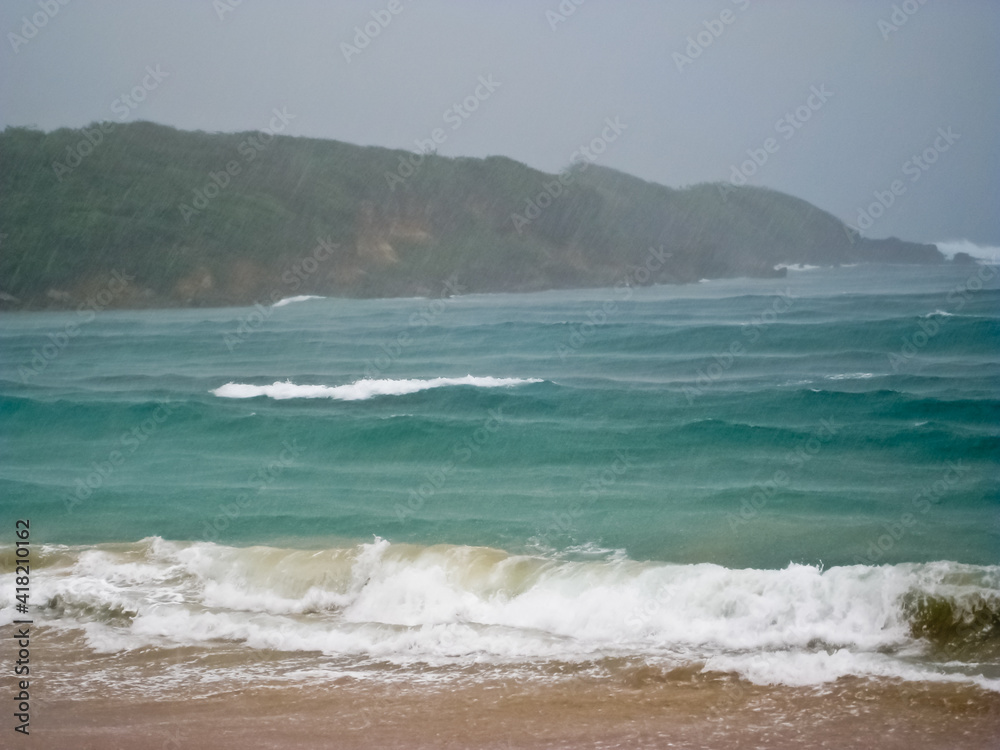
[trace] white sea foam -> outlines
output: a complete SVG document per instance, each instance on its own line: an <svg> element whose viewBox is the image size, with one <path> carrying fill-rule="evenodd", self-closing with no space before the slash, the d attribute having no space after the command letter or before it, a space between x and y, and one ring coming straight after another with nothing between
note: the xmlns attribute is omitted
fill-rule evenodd
<svg viewBox="0 0 1000 750"><path fill-rule="evenodd" d="M920 317L927 319L933 317L954 317L957 315L955 313L951 313L939 309L921 316Z"/></svg>
<svg viewBox="0 0 1000 750"><path fill-rule="evenodd" d="M798 263L800 264L778 264L773 268L778 269L785 269L795 271L807 271L820 269L823 266L804 264Z"/></svg>
<svg viewBox="0 0 1000 750"><path fill-rule="evenodd" d="M874 373L857 372L859 373L846 373L826 376L828 380L860 380L869 379L875 377Z"/></svg>
<svg viewBox="0 0 1000 750"><path fill-rule="evenodd" d="M32 570L34 613L38 624L82 631L91 647L100 651L232 642L252 648L382 660L395 664L518 663L542 660L589 661L606 657L641 657L657 664L702 664L705 670L732 671L760 684L815 685L849 675L924 681L966 681L1000 692L1000 681L976 674L977 664L944 665L924 658L929 645L913 637L909 603L922 596L943 598L960 613L1000 599L1000 568L943 563L832 567L791 565L781 570L730 569L712 564L683 565L632 561L618 554L591 559L509 554L497 549L442 545L425 547L384 542L321 550L291 550L265 547L233 548L207 543L181 543L152 538L138 543L69 551L61 564ZM0 603L7 623L10 618L13 581L3 581Z"/></svg>
<svg viewBox="0 0 1000 750"><path fill-rule="evenodd" d="M954 257L957 253L962 252L966 253L976 259L987 261L994 264L1000 262L1000 246L979 245L964 239L962 240L952 240L935 243L938 249L949 259Z"/></svg>
<svg viewBox="0 0 1000 750"><path fill-rule="evenodd" d="M278 308L294 303L315 299L325 299L324 297L315 295L299 295L294 297L285 298L273 303L272 308Z"/></svg>
<svg viewBox="0 0 1000 750"><path fill-rule="evenodd" d="M300 385L285 381L262 386L231 382L211 391L214 395L224 398L250 398L264 396L278 400L301 398L326 398L349 401L369 399L378 396L410 394L425 390L449 386L469 386L490 388L521 385L542 382L534 378L509 378L479 377L468 375L456 378L408 379L362 379L349 384L337 386L313 385Z"/></svg>

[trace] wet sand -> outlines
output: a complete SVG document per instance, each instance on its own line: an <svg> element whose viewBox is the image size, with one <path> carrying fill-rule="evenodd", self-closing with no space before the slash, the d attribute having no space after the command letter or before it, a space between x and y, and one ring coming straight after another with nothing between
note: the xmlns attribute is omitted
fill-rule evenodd
<svg viewBox="0 0 1000 750"><path fill-rule="evenodd" d="M324 683L266 685L228 690L224 685L173 690L152 698L120 691L114 696L73 699L66 695L49 695L33 704L30 747L47 749L240 750L247 748L730 748L840 748L877 747L881 750L931 748L993 748L1000 733L1000 695L965 686L868 682L851 678L820 690L753 686L728 676L703 676L638 668L609 679L580 676L554 682L492 680L449 684L384 684L369 679L341 678Z"/></svg>

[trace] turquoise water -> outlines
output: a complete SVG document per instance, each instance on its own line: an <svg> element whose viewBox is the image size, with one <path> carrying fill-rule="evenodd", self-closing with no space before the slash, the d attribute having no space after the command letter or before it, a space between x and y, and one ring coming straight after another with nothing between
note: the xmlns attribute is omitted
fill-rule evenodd
<svg viewBox="0 0 1000 750"><path fill-rule="evenodd" d="M374 623L472 633L460 646L398 646L411 657L549 653L529 634L543 631L574 642L588 656L614 647L648 655L694 642L663 605L663 593L722 628L701 627L695 660L751 657L720 634L748 627L735 602L748 595L770 600L782 615L759 613L766 630L787 615L787 646L816 656L818 680L830 678L820 642L854 648L859 674L896 647L912 658L916 601L945 596L955 624L985 601L995 616L1000 578L1000 277L995 266L859 267L790 271L787 280L711 280L698 285L385 300L307 299L272 308L12 314L0 318L3 525L13 543L14 518L28 518L39 560L42 616L70 628L101 621L111 641L166 610L147 606L166 588L182 599L188 617L218 618L204 636L256 644L262 637L238 613L305 614L319 618L293 647L331 654L391 654L396 646L362 629ZM835 602L869 605L870 633L833 637L824 630ZM682 579L722 591L710 617L678 588ZM517 614L533 596L535 610L561 606L569 619L537 621ZM158 621L156 634L167 641L172 627ZM559 659L578 653L560 640Z"/></svg>
<svg viewBox="0 0 1000 750"><path fill-rule="evenodd" d="M2 324L3 495L7 513L32 516L40 540L71 544L135 540L146 536L243 544L327 537L494 546L516 552L588 545L623 550L632 559L769 567L795 562L838 565L876 558L869 546L910 512L915 521L876 551L880 562L945 560L995 564L1000 546L998 466L1000 451L1000 295L992 269L985 269L988 289L948 294L976 277L974 268L855 268L794 272L783 281L713 281L692 287L601 290L403 300L310 300L260 312L250 309L108 312L91 321L79 313L7 315ZM474 377L540 380L499 387L456 385L350 401L335 398L220 398L211 392L228 383L342 386L366 377L390 380ZM31 359L73 322L84 323L42 370ZM904 341L940 329L909 358Z"/></svg>

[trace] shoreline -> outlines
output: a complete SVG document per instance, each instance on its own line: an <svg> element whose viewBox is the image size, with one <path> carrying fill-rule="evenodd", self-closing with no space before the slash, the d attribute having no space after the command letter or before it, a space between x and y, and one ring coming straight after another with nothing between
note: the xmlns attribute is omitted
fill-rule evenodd
<svg viewBox="0 0 1000 750"><path fill-rule="evenodd" d="M109 311L157 311L242 309L259 307L267 309L278 306L279 302L293 300L298 296L345 301L402 300L449 300L453 298L511 294L524 295L563 292L613 290L617 288L612 284L578 286L554 286L450 292L439 293L428 290L424 294L412 289L389 295L354 295L338 290L301 290L303 295L289 294L270 302L267 295L242 301L200 300L196 303L159 297L144 303L133 297L121 300L112 297L107 304L102 304L98 295L81 296L57 290L52 290L73 299L53 299L46 305L19 304L0 295L0 313L63 313L77 311L87 315ZM995 265L996 259L970 256L968 261L945 257L941 261L931 263L862 261L857 263L810 266L783 263L776 265L773 275L734 276L714 276L632 285L628 288L696 286L704 281L729 281L742 279L751 282L765 282L788 278L788 271L829 270L859 266L888 266L908 268L917 266L950 267L966 268Z"/></svg>
<svg viewBox="0 0 1000 750"><path fill-rule="evenodd" d="M217 691L211 696L85 700L51 699L31 718L36 748L140 748L144 750L268 748L553 748L602 747L769 748L856 747L877 735L879 748L907 750L947 747L957 750L992 747L1000 727L1000 695L954 686L874 683L848 678L823 691L743 685L739 691L725 691L718 681L687 680L639 670L628 684L585 679L543 686L498 680L483 684L448 687L373 685L345 679L324 685L276 685Z"/></svg>
<svg viewBox="0 0 1000 750"><path fill-rule="evenodd" d="M656 748L676 746L690 749L719 750L754 747L774 749L869 746L871 736L886 750L991 748L1000 730L1000 694L966 684L847 677L810 688L755 684L727 673L700 671L696 666L665 669L630 662L599 674L567 664L536 664L534 670L472 663L403 678L370 666L333 672L320 668L318 655L258 651L237 646L156 648L100 653L85 645L80 637L45 629L36 634L37 674L32 680L31 745L42 750L96 750L111 747L128 750L242 750L246 748L421 748Z"/></svg>

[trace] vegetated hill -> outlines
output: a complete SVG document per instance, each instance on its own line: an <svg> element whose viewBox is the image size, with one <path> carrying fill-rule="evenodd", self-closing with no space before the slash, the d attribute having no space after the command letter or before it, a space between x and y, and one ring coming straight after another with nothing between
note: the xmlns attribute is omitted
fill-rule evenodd
<svg viewBox="0 0 1000 750"><path fill-rule="evenodd" d="M0 304L4 309L72 308L107 289L115 271L130 281L124 289L115 284L101 298L100 306L250 305L296 294L359 296L438 295L449 278L462 292L520 291L617 284L677 283L717 277L782 275L777 264L831 265L858 262L942 262L935 246L860 238L834 217L804 201L768 189L712 183L676 190L583 162L560 175L545 174L507 158L450 158L323 140L248 132L231 134L182 131L146 122L124 125L107 123L46 133L28 128L8 128L0 134Z"/></svg>

